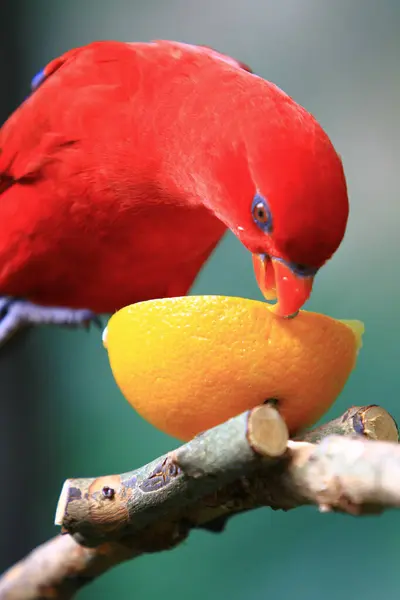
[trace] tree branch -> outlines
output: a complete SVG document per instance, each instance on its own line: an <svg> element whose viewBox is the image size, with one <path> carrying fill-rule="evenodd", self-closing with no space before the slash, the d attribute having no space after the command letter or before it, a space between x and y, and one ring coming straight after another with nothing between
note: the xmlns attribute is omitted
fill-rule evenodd
<svg viewBox="0 0 400 600"><path fill-rule="evenodd" d="M350 408L341 416L329 422L304 433L296 437L295 440L306 441L312 443L316 443L320 441L325 437L332 434L349 436L360 435L372 440L389 441L398 441L399 434L397 425L394 419L384 409L377 405L370 405L361 407L355 406Z"/></svg>
<svg viewBox="0 0 400 600"><path fill-rule="evenodd" d="M192 529L200 527L222 532L228 518L236 514L262 506L286 510L307 504L316 504L321 511L337 510L356 515L382 511L385 507L400 507L400 448L396 423L385 410L377 406L355 407L347 411L343 416L304 435L302 440L288 441L286 426L275 409L267 404L228 421L144 467L122 475L67 480L64 484L55 519L68 534L57 537L41 546L3 575L0 581L0 600L69 599L84 585L116 564L148 552L155 552L172 548L184 540Z"/></svg>

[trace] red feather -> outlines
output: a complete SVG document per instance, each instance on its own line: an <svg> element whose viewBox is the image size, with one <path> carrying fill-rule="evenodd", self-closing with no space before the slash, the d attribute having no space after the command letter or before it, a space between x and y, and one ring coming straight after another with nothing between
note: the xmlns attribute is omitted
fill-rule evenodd
<svg viewBox="0 0 400 600"><path fill-rule="evenodd" d="M310 255L313 247L315 263L324 262L340 243L347 218L347 201L341 164L329 141L312 117L275 86L251 74L247 66L208 48L163 41L150 43L97 42L68 52L45 67L45 79L0 130L0 294L24 297L41 304L91 308L96 312L111 312L126 304L155 297L186 295L197 274L229 226L251 251L269 251L271 243L254 225L249 208L256 189L268 195L276 218L276 252ZM329 227L308 216L322 190L333 189L320 215L331 219ZM298 196L302 211L285 234L285 221ZM300 190L306 190L308 198L300 198ZM310 245L310 231L316 242ZM314 169L316 184L311 183ZM289 183L294 193L287 192Z"/></svg>

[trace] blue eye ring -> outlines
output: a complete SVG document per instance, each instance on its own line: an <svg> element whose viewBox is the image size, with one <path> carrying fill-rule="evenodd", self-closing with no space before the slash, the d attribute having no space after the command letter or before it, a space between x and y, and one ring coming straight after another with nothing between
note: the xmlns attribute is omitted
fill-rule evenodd
<svg viewBox="0 0 400 600"><path fill-rule="evenodd" d="M263 231L266 233L271 233L272 229L272 215L268 204L264 197L260 193L256 193L252 202L251 208L251 212L254 223Z"/></svg>

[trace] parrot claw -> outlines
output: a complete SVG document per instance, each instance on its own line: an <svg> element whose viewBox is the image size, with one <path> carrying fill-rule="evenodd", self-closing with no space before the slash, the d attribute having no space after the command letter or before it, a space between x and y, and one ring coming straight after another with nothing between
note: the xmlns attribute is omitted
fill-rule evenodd
<svg viewBox="0 0 400 600"><path fill-rule="evenodd" d="M92 324L102 330L102 323L99 317L89 309L75 309L56 307L41 306L25 300L7 297L0 297L0 347L9 340L15 333L24 328L31 325L56 325L73 328L84 327L87 331Z"/></svg>

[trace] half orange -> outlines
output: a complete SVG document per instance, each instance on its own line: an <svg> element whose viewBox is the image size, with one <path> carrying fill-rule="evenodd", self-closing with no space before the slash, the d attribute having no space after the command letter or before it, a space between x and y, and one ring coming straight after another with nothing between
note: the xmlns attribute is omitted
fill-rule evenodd
<svg viewBox="0 0 400 600"><path fill-rule="evenodd" d="M271 398L275 399L291 433L298 431L319 419L335 401L354 367L364 328L360 321L340 321L321 314L302 311L294 319L283 319L273 314L266 303L242 298L215 296L188 296L141 302L121 309L111 317L103 336L114 378L122 393L138 413L159 429L181 440L185 440Z"/></svg>

